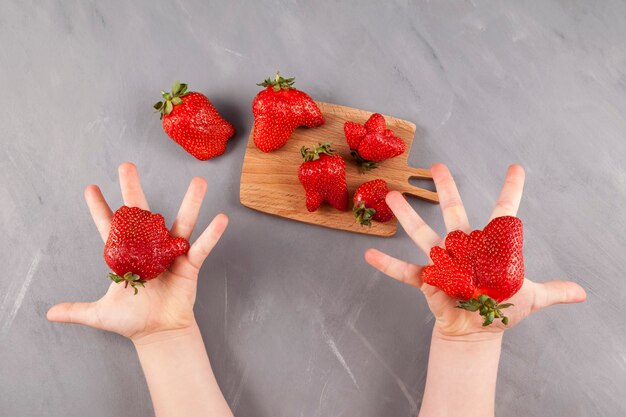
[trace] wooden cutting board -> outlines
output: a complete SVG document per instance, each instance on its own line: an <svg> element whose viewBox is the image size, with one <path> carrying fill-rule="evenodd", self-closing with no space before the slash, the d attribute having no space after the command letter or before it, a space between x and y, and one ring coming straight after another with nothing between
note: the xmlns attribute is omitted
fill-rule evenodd
<svg viewBox="0 0 626 417"><path fill-rule="evenodd" d="M352 211L341 212L324 203L316 212L308 212L305 206L305 192L298 179L298 169L302 162L300 151L302 146L311 147L319 143L332 142L333 149L346 160L346 177L351 200L356 188L363 183L378 178L384 179L391 189L433 202L439 202L435 192L416 187L409 183L409 178L432 179L429 169L408 167L407 162L416 129L416 124L389 116L385 116L387 127L404 140L407 146L406 152L399 156L382 162L379 167L364 173L360 172L348 148L344 134L343 127L345 121L353 121L363 124L373 113L362 110L321 102L317 102L325 118L325 124L316 128L297 128L286 144L278 150L270 153L263 153L253 143L253 132L250 133L243 165L240 187L240 200L243 205L259 211L304 222L341 230L387 237L394 235L397 229L396 219L383 223L373 221L371 227L363 226L356 222Z"/></svg>

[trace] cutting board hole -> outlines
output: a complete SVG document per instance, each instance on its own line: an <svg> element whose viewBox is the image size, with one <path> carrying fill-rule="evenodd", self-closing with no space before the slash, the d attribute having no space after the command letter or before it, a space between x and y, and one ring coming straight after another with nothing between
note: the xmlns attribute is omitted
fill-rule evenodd
<svg viewBox="0 0 626 417"><path fill-rule="evenodd" d="M409 183L414 186L424 189L432 191L436 191L436 188L433 181L431 180L426 180L414 178L409 178Z"/></svg>

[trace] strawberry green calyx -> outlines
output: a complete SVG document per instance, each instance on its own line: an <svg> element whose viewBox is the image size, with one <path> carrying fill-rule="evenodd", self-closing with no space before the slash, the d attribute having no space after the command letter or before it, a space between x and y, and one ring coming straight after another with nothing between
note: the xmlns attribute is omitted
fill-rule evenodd
<svg viewBox="0 0 626 417"><path fill-rule="evenodd" d="M164 91L160 91L164 100L165 101L160 101L154 104L155 110L160 113L160 118L162 119L164 115L167 115L171 113L175 105L182 104L183 102L182 97L189 93L187 92L188 86L184 83L180 83L180 81L175 81L172 87L172 92L170 93Z"/></svg>
<svg viewBox="0 0 626 417"><path fill-rule="evenodd" d="M458 306L455 307L472 312L479 311L480 315L484 317L483 326L487 326L493 323L494 319L500 318L504 325L508 325L508 317L504 316L501 310L514 305L509 303L498 304L495 300L482 293L476 298L471 298L466 301L460 301Z"/></svg>
<svg viewBox="0 0 626 417"><path fill-rule="evenodd" d="M110 279L116 283L125 282L125 289L130 284L134 291L134 295L137 295L138 291L138 287L140 286L145 288L145 284L147 281L140 279L139 275L133 274L131 271L123 275L125 276L120 276L114 273L109 273L108 275Z"/></svg>
<svg viewBox="0 0 626 417"><path fill-rule="evenodd" d="M379 167L378 163L377 163L373 161L369 161L362 158L356 150L351 150L351 156L355 157L359 166L361 171L364 172L374 169Z"/></svg>
<svg viewBox="0 0 626 417"><path fill-rule="evenodd" d="M301 154L305 162L319 159L321 154L332 155L334 151L331 147L331 142L327 142L323 143L319 143L318 146L312 149L304 146L301 149Z"/></svg>
<svg viewBox="0 0 626 417"><path fill-rule="evenodd" d="M364 202L360 201L358 205L356 203L353 208L353 212L357 221L362 225L371 226L372 222L372 219L376 212L375 208L370 208L366 207Z"/></svg>
<svg viewBox="0 0 626 417"><path fill-rule="evenodd" d="M257 84L258 86L267 87L272 87L274 91L280 91L281 89L288 90L292 88L294 83L295 79L294 77L290 78L286 78L282 77L278 71L277 72L274 79L269 78L265 79L262 83Z"/></svg>

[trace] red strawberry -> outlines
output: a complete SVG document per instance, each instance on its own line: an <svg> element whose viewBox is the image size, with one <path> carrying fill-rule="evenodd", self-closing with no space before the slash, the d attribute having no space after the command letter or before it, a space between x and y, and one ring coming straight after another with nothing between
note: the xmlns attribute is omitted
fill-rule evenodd
<svg viewBox="0 0 626 417"><path fill-rule="evenodd" d="M378 167L377 163L402 154L406 149L406 144L402 139L394 135L390 129L386 129L386 123L384 117L378 113L374 113L366 122L364 126L353 122L346 122L344 125L344 132L352 155L357 158L359 165L366 170Z"/></svg>
<svg viewBox="0 0 626 417"><path fill-rule="evenodd" d="M439 288L451 297L461 300L459 307L471 311L478 311L485 318L483 326L491 324L495 318L501 318L504 324L508 324L508 319L502 313L501 309L509 307L510 303L498 304L514 295L521 287L524 280L523 243L523 224L518 218L511 216L504 216L493 219L483 230L475 230L468 235L459 230L449 233L445 240L445 249L441 247L432 247L430 254L433 264L423 268L423 281Z"/></svg>
<svg viewBox="0 0 626 417"><path fill-rule="evenodd" d="M312 149L301 147L301 153L305 161L299 168L298 177L306 192L306 206L309 212L316 211L325 200L338 210L345 211L348 209L348 198L349 200L345 171L345 163L342 157L333 153L330 142L322 144L319 144L317 148Z"/></svg>
<svg viewBox="0 0 626 417"><path fill-rule="evenodd" d="M322 125L325 121L320 109L308 94L293 88L295 78L284 78L277 72L274 80L268 79L258 85L268 88L258 93L251 104L254 118L253 137L255 145L263 152L271 152L280 148L286 143L295 129L300 126L315 127Z"/></svg>
<svg viewBox="0 0 626 417"><path fill-rule="evenodd" d="M371 226L371 220L375 220L379 222L386 222L390 220L395 216L386 203L385 198L389 190L386 182L380 178L367 182L359 186L356 190L353 199L354 204L353 211L357 220L363 225Z"/></svg>
<svg viewBox="0 0 626 417"><path fill-rule="evenodd" d="M114 214L111 224L110 232L104 250L104 260L115 273L110 273L109 277L117 283L124 282L126 287L130 284L137 294L139 285L143 287L145 282L153 279L166 270L176 257L187 252L189 248L188 241L180 237L172 237L166 227L164 217L136 207L121 206Z"/></svg>
<svg viewBox="0 0 626 417"><path fill-rule="evenodd" d="M221 116L211 102L202 94L195 92L187 92L187 84L182 84L178 81L173 84L172 94L162 91L164 101L156 103L154 107L161 115L163 130L189 153L200 160L207 160L225 153L227 140L234 135L235 131L232 125Z"/></svg>

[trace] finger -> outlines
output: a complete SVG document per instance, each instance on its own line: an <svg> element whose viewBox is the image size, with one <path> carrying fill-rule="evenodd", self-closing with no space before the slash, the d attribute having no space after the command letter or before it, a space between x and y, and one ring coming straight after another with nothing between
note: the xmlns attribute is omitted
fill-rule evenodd
<svg viewBox="0 0 626 417"><path fill-rule="evenodd" d="M393 257L375 249L368 249L365 253L365 259L370 265L389 276L401 282L420 288L422 284L421 274L423 267L418 265L411 264Z"/></svg>
<svg viewBox="0 0 626 417"><path fill-rule="evenodd" d="M431 167L431 171L438 195L445 225L448 232L459 230L469 233L470 229L469 221L456 185L454 180L448 168L442 164L435 164Z"/></svg>
<svg viewBox="0 0 626 417"><path fill-rule="evenodd" d="M386 202L397 218L407 234L428 257L431 248L440 242L440 238L423 220L412 208L400 193L396 191L390 191L386 197Z"/></svg>
<svg viewBox="0 0 626 417"><path fill-rule="evenodd" d="M141 186L137 169L135 165L129 161L120 165L118 169L120 184L123 200L125 205L131 207L138 207L145 210L149 210L149 206Z"/></svg>
<svg viewBox="0 0 626 417"><path fill-rule="evenodd" d="M113 214L98 186L94 185L90 185L85 189L84 196L93 220L104 242L107 240L109 233L110 225Z"/></svg>
<svg viewBox="0 0 626 417"><path fill-rule="evenodd" d="M180 208L171 230L172 235L189 239L195 226L203 200L207 187L207 181L200 177L195 177L191 182L181 204Z"/></svg>
<svg viewBox="0 0 626 417"><path fill-rule="evenodd" d="M73 302L56 304L48 310L47 319L52 322L58 322L80 324L99 328L99 321L96 313L95 312L95 303Z"/></svg>
<svg viewBox="0 0 626 417"><path fill-rule="evenodd" d="M228 224L228 217L224 214L218 214L193 244L189 250L187 257L191 265L198 269L202 266L203 262L220 239Z"/></svg>
<svg viewBox="0 0 626 417"><path fill-rule="evenodd" d="M517 164L513 164L508 168L504 183L495 207L491 215L491 219L502 216L516 216L521 200L525 178L525 173L523 167Z"/></svg>
<svg viewBox="0 0 626 417"><path fill-rule="evenodd" d="M576 283L568 281L551 281L543 283L535 283L537 287L533 308L534 311L556 304L580 303L586 300L586 292L581 286Z"/></svg>

